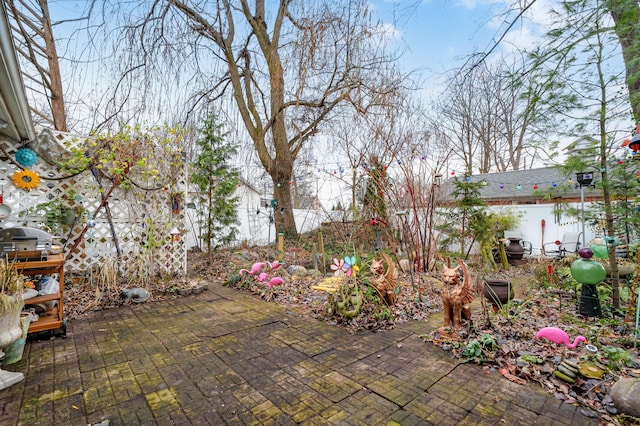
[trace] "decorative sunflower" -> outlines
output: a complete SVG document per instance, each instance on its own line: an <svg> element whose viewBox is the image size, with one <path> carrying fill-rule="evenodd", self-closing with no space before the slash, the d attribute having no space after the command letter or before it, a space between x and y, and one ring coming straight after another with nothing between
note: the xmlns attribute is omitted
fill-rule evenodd
<svg viewBox="0 0 640 426"><path fill-rule="evenodd" d="M38 187L40 182L40 178L38 173L25 168L26 169L16 171L11 177L11 180L17 188L22 189L29 191Z"/></svg>

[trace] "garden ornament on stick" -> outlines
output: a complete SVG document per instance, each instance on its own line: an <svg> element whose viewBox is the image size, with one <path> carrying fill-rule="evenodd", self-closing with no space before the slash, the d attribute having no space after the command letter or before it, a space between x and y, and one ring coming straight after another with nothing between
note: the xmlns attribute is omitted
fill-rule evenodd
<svg viewBox="0 0 640 426"><path fill-rule="evenodd" d="M579 335L575 337L573 343L570 343L570 339L567 333L563 330L559 328L555 327L544 327L535 334L537 339L543 338L553 342L557 344L565 344L568 348L573 349L577 347L579 343L588 340L583 336Z"/></svg>
<svg viewBox="0 0 640 426"><path fill-rule="evenodd" d="M271 288L277 285L280 285L284 283L284 280L280 277L273 277L267 282L263 282L266 287Z"/></svg>
<svg viewBox="0 0 640 426"><path fill-rule="evenodd" d="M450 327L452 323L455 330L461 329L461 320L471 321L471 315L470 305L474 299L473 284L465 262L461 259L458 261L459 266L452 268L444 266L442 276L443 286L442 297L444 313L444 327ZM462 281L460 277L460 270L462 273Z"/></svg>

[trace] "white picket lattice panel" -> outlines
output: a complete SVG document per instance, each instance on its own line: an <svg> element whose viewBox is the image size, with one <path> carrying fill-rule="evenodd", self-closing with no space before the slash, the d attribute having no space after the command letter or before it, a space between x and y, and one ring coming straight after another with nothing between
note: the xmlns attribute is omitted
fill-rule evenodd
<svg viewBox="0 0 640 426"><path fill-rule="evenodd" d="M81 273L93 268L98 268L106 259L117 256L116 242L120 249L120 272L125 276L140 272L135 267L141 258L145 258L152 275L182 273L186 272L187 250L184 241L172 241L170 233L173 229L184 230L185 211L173 213L169 192L163 188L154 190L143 190L134 187L130 188L116 187L107 199L107 204L111 214L112 231L105 206L98 210L102 200L102 195L107 193L114 184L105 178L102 189L91 172L86 171L74 176L68 176L52 164L57 156L64 155L63 143L67 142L78 143L83 138L47 130L40 132L38 146L28 146L40 155L38 162L30 169L38 173L41 179L39 187L28 192L15 187L9 178L21 167L15 162L15 152L20 148L0 139L0 184L4 201L12 210L11 215L0 222L0 227L29 226L45 230L55 236L54 244L64 245L65 271ZM80 217L70 218L69 223L50 230L46 225L46 211L35 208L51 201L59 201L66 206L83 212ZM179 181L172 183L174 188L185 188L185 172ZM83 231L88 221L95 215L95 226Z"/></svg>

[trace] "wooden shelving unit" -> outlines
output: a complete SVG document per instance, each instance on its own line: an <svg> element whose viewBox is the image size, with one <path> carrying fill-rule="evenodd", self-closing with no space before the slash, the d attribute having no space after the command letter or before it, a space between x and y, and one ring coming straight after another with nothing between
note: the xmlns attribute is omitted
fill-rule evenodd
<svg viewBox="0 0 640 426"><path fill-rule="evenodd" d="M58 274L59 278L60 288L59 293L46 295L38 296L25 300L25 305L38 304L55 300L58 302L56 307L48 311L35 322L30 323L28 333L58 329L62 329L63 335L66 335L66 318L64 314L64 254L49 254L46 260L16 262L15 265L20 274L28 276Z"/></svg>

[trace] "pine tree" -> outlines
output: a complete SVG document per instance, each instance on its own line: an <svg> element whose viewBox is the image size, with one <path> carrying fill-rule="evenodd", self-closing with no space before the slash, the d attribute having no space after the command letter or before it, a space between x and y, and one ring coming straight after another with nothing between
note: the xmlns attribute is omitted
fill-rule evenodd
<svg viewBox="0 0 640 426"><path fill-rule="evenodd" d="M204 230L200 236L206 243L207 251L211 253L213 242L227 246L234 240L238 230L237 226L239 222L237 217L238 197L233 196L239 182L239 171L229 165L229 161L237 152L237 146L226 140L227 134L222 132L223 125L217 123L217 117L211 116L204 122L204 126L201 130L201 136L196 142L198 153L196 161L192 165L191 182L197 185L201 192L199 203L202 209L200 223Z"/></svg>

